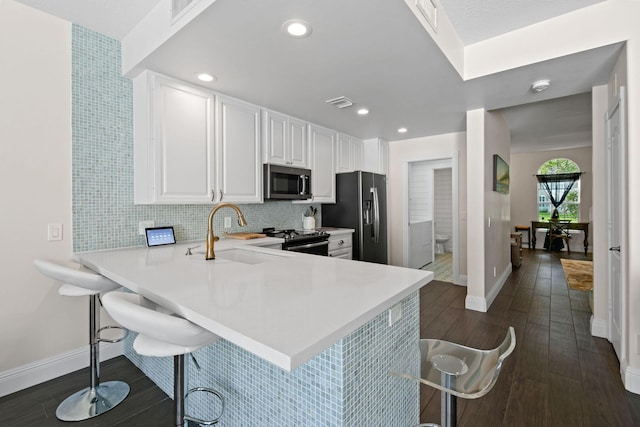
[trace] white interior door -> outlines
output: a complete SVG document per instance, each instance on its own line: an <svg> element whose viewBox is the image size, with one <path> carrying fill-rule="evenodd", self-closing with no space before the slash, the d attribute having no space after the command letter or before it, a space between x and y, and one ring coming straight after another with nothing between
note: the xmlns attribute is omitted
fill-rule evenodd
<svg viewBox="0 0 640 427"><path fill-rule="evenodd" d="M624 94L624 88L620 88L619 100L607 114L607 179L608 207L607 211L608 272L609 320L609 338L620 361L624 359L626 345L625 332L626 307L625 260L622 252L625 247L624 236L626 236L625 227L625 204L626 200L625 185L625 138L624 131L625 127Z"/></svg>

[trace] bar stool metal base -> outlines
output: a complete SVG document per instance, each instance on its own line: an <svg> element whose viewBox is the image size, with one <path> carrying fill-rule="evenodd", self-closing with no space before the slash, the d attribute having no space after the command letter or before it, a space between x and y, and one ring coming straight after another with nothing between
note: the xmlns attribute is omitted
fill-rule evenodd
<svg viewBox="0 0 640 427"><path fill-rule="evenodd" d="M130 388L127 383L120 381L110 381L99 384L96 388L87 387L73 394L68 397L57 407L56 416L60 421L79 421L88 419L102 414L110 410L124 400L129 393Z"/></svg>

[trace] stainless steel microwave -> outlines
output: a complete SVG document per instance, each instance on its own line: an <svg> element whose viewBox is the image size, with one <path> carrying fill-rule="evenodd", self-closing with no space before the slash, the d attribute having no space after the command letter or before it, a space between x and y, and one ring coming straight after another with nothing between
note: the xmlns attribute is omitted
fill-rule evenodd
<svg viewBox="0 0 640 427"><path fill-rule="evenodd" d="M311 187L311 170L307 169L268 164L264 164L264 198L269 199L296 200L305 200L312 198Z"/></svg>

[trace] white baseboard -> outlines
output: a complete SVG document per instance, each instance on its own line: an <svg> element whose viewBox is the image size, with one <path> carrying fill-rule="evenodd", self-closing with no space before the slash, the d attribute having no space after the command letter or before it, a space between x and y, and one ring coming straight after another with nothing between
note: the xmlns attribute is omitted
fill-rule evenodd
<svg viewBox="0 0 640 427"><path fill-rule="evenodd" d="M12 369L0 372L0 397L13 393L89 366L89 345L81 349L74 350ZM100 360L104 361L123 354L124 345L123 341L118 343L100 345Z"/></svg>
<svg viewBox="0 0 640 427"><path fill-rule="evenodd" d="M512 271L512 265L509 263L498 279L495 286L492 289L484 298L480 297L467 295L465 301L465 308L471 310L482 312L486 312L501 290Z"/></svg>
<svg viewBox="0 0 640 427"><path fill-rule="evenodd" d="M482 312L486 312L488 308L486 298L478 297L467 295L465 299L465 308L471 310Z"/></svg>
<svg viewBox="0 0 640 427"><path fill-rule="evenodd" d="M625 360L621 365L621 372L622 380L626 390L636 394L640 394L640 370L629 367Z"/></svg>
<svg viewBox="0 0 640 427"><path fill-rule="evenodd" d="M592 315L590 320L591 334L593 336L602 338L609 339L608 332L608 327L606 319L602 319L596 318Z"/></svg>

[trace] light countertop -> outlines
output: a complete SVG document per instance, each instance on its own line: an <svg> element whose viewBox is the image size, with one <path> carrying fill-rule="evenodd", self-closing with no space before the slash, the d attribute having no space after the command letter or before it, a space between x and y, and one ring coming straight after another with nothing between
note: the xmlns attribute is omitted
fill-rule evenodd
<svg viewBox="0 0 640 427"><path fill-rule="evenodd" d="M204 261L204 242L186 242L175 245L151 248L139 247L80 253L75 255L79 262L130 289L167 308L246 350L288 371L293 370L432 280L432 272L257 247L280 243L283 239L266 238L249 240L224 239L216 243L215 250L217 259ZM190 257L185 255L187 248L199 245Z"/></svg>
<svg viewBox="0 0 640 427"><path fill-rule="evenodd" d="M356 230L347 228L331 227L321 227L316 229L316 230L320 231L324 231L331 235L351 234L355 232L355 231Z"/></svg>

